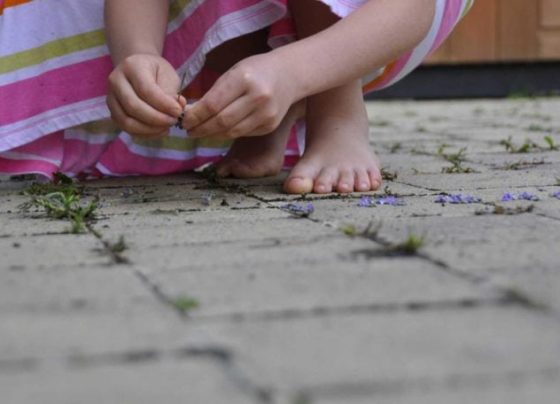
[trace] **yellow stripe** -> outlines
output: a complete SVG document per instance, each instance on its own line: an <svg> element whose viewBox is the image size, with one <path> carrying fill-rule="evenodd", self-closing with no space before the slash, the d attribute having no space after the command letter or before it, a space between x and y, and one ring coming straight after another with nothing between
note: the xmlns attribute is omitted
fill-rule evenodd
<svg viewBox="0 0 560 404"><path fill-rule="evenodd" d="M39 64L47 60L63 56L74 52L81 51L99 46L106 45L105 37L103 29L97 30L80 34L70 37L62 38L45 44L39 47L13 54L0 58L0 74L3 74L27 67ZM172 20L178 17L191 0L177 0L170 5L170 14L169 19Z"/></svg>
<svg viewBox="0 0 560 404"><path fill-rule="evenodd" d="M105 43L105 37L103 29L93 31L49 42L39 47L6 56L0 59L0 74L11 72L22 68L39 64L50 59L66 55L71 53L104 45Z"/></svg>
<svg viewBox="0 0 560 404"><path fill-rule="evenodd" d="M169 12L169 21L171 21L178 17L181 13L191 2L191 0L176 0L170 5Z"/></svg>
<svg viewBox="0 0 560 404"><path fill-rule="evenodd" d="M71 128L72 131L83 133L87 133L89 135L116 135L121 132L119 128L115 125L111 119L105 119L101 120L95 121L90 122L77 126Z"/></svg>

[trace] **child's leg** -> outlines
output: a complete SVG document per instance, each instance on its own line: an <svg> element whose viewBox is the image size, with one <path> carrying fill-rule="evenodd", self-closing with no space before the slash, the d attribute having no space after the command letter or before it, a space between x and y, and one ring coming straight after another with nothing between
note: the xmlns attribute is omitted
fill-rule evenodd
<svg viewBox="0 0 560 404"><path fill-rule="evenodd" d="M302 117L304 113L304 103L302 102L291 108L277 129L269 135L254 137L240 138L236 140L224 158L215 165L218 176L232 176L240 178L253 178L276 175L282 168L284 161L284 153L290 132L296 120ZM260 31L227 42L210 53L207 58L206 66L210 69L220 73L224 73L241 60L252 55L268 52L270 49L267 44L268 35L267 31Z"/></svg>
<svg viewBox="0 0 560 404"><path fill-rule="evenodd" d="M369 126L363 100L362 89L360 80L355 80L347 84L307 98L307 124L306 147L303 157L291 172L284 185L284 189L290 193L303 193L314 192L318 193L363 191L376 190L381 184L381 176L376 157L369 145ZM296 23L299 37L303 39L327 28L338 21L338 17L331 13L328 7L315 0L295 0L290 2L290 8Z"/></svg>

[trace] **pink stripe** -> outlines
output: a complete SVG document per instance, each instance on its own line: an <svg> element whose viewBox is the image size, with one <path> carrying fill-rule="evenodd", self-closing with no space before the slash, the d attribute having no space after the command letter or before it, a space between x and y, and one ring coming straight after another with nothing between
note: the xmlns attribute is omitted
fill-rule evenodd
<svg viewBox="0 0 560 404"><path fill-rule="evenodd" d="M109 147L109 143L94 144L82 140L72 139L64 139L64 153L61 165L61 171L64 172L80 173L86 170L92 169L108 147Z"/></svg>
<svg viewBox="0 0 560 404"><path fill-rule="evenodd" d="M7 159L0 156L0 172L12 175L33 173L37 174L41 174L52 179L54 173L58 172L58 167L51 163L38 160L17 160Z"/></svg>
<svg viewBox="0 0 560 404"><path fill-rule="evenodd" d="M56 160L61 160L62 154L63 131L59 131L42 137L34 141L12 150L14 152L39 155L45 158Z"/></svg>
<svg viewBox="0 0 560 404"><path fill-rule="evenodd" d="M52 70L36 77L0 87L0 105L10 105L10 108L0 108L0 125L4 125L27 119L53 109L101 96L107 93L107 78L112 68L112 64L108 55L99 58Z"/></svg>
<svg viewBox="0 0 560 404"><path fill-rule="evenodd" d="M169 60L171 64L177 67L192 56L192 50L197 49L202 42L209 29L221 18L227 15L258 4L260 0L246 0L240 7L239 2L219 2L217 7L215 2L208 1L203 3L196 9L192 15L183 22L181 26L167 36L164 51L164 56ZM247 14L243 13L238 18L228 20L226 26L243 27L241 22L250 19L254 19L260 15L268 13L272 11L283 7L278 4L270 4L269 6L262 9L257 13Z"/></svg>
<svg viewBox="0 0 560 404"><path fill-rule="evenodd" d="M442 18L441 25L435 39L434 43L431 48L430 53L438 48L444 41L449 35L460 18L463 7L463 0L447 0Z"/></svg>

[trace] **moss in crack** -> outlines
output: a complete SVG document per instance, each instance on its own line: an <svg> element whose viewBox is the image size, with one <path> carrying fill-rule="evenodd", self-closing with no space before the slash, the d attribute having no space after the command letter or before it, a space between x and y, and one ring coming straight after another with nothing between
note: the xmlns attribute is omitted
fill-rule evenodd
<svg viewBox="0 0 560 404"><path fill-rule="evenodd" d="M172 299L171 302L174 307L182 313L186 314L196 309L200 306L199 301L189 296L183 295L184 296L179 296Z"/></svg>

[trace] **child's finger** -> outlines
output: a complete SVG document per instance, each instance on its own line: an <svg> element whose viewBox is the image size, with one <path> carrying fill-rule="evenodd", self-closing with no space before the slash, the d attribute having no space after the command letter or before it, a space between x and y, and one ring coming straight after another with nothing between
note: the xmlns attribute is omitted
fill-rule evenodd
<svg viewBox="0 0 560 404"><path fill-rule="evenodd" d="M206 94L203 98L185 110L185 118L183 122L183 127L188 130L197 127L219 113L229 105L245 93L245 88L240 80L235 80L226 72Z"/></svg>
<svg viewBox="0 0 560 404"><path fill-rule="evenodd" d="M137 95L136 91L128 81L124 81L116 90L115 93L120 105L126 113L129 116L149 126L161 126L159 127L174 125L176 118L161 112L150 105Z"/></svg>
<svg viewBox="0 0 560 404"><path fill-rule="evenodd" d="M155 82L152 74L148 71L142 70L130 78L130 82L136 94L147 104L157 111L176 119L183 111L177 96L175 94L176 86L171 90L173 95L167 93Z"/></svg>
<svg viewBox="0 0 560 404"><path fill-rule="evenodd" d="M188 132L190 137L207 137L222 136L233 128L244 119L250 115L255 111L256 107L250 100L248 97L241 97L225 108L219 113L200 125L194 128Z"/></svg>
<svg viewBox="0 0 560 404"><path fill-rule="evenodd" d="M128 115L116 97L109 95L107 98L107 104L111 112L111 116L114 122L118 125L120 129L131 134L132 135L148 137L159 137L168 131L169 127L158 127L150 126Z"/></svg>
<svg viewBox="0 0 560 404"><path fill-rule="evenodd" d="M240 122L230 130L223 135L227 138L236 139L241 137L245 137L258 136L265 135L271 132L270 130L265 131L264 132L260 126L260 120L255 119L255 114L251 114Z"/></svg>

